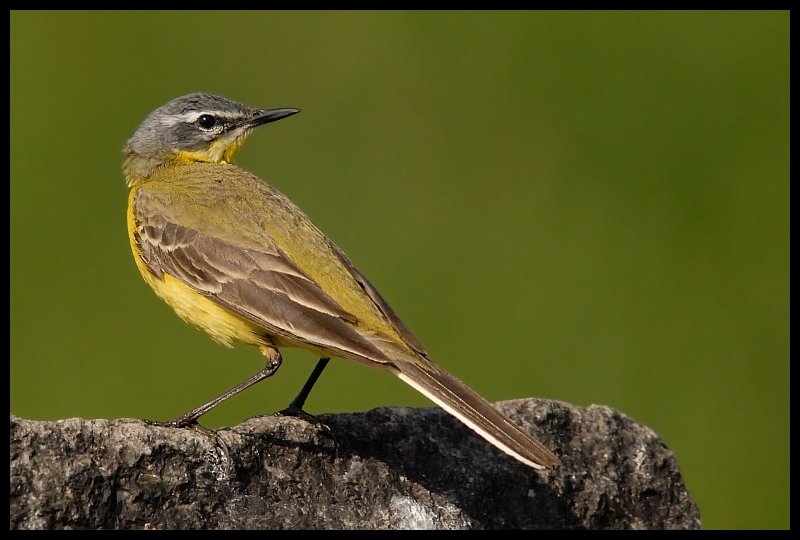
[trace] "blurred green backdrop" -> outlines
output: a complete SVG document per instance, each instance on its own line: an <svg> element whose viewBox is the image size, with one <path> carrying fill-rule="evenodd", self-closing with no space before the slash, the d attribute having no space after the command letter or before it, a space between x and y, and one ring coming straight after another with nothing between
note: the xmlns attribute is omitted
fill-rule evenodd
<svg viewBox="0 0 800 540"><path fill-rule="evenodd" d="M11 412L32 419L136 417L167 420L234 385L263 367L258 351L243 347L227 350L183 322L147 288L135 268L126 237L121 147L148 113L177 96L196 91L214 92L255 107L302 107L302 114L259 131L247 142L237 162L279 188L303 208L378 287L439 363L491 400L533 396L612 406L656 430L675 452L706 527L789 527L789 14L777 13L12 13L10 18ZM310 412L356 411L383 405L428 406L426 399L387 373L336 359L307 404ZM250 416L279 410L293 397L317 359L304 352L289 351L277 376L225 404L203 419L208 426L234 425Z"/></svg>

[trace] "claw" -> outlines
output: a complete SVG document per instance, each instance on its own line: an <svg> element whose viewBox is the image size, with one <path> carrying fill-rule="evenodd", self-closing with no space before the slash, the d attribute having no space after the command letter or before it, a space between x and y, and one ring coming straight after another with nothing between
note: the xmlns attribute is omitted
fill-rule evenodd
<svg viewBox="0 0 800 540"><path fill-rule="evenodd" d="M293 402L287 408L277 412L275 414L279 416L299 418L314 426L319 432L324 433L331 439L338 453L338 444L334 435L330 427L323 423L318 418L299 407Z"/></svg>

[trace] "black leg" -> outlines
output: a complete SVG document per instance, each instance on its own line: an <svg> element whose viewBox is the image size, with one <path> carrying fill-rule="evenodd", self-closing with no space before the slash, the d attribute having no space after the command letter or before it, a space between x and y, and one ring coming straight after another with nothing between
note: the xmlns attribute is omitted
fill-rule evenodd
<svg viewBox="0 0 800 540"><path fill-rule="evenodd" d="M295 409L302 410L310 392L330 360L330 358L321 358L299 393L289 405L289 409Z"/></svg>
<svg viewBox="0 0 800 540"><path fill-rule="evenodd" d="M265 368L252 377L216 398L196 408L177 418L167 422L145 421L149 424L165 427L183 428L188 427L204 435L213 441L215 446L221 449L222 453L223 469L226 476L230 473L230 453L226 444L215 431L202 426L196 421L202 416L213 408L229 398L265 379L273 375L278 369L282 362L282 358L278 350L274 348L262 347L261 351L267 361Z"/></svg>
<svg viewBox="0 0 800 540"><path fill-rule="evenodd" d="M282 362L282 358L279 352L275 349L262 348L262 352L267 359L267 363L264 369L252 377L216 398L196 408L177 418L167 422L150 422L150 423L167 427L176 427L180 428L190 426L196 424L198 419L206 413L224 401L263 380L273 375L278 369Z"/></svg>
<svg viewBox="0 0 800 540"><path fill-rule="evenodd" d="M303 410L307 398L314 385L330 360L330 358L321 358L299 393L286 409L282 410L278 414L284 416L291 416L303 419L309 423L314 425L321 431L323 431L329 435L336 445L336 441L329 427L318 420L317 418Z"/></svg>

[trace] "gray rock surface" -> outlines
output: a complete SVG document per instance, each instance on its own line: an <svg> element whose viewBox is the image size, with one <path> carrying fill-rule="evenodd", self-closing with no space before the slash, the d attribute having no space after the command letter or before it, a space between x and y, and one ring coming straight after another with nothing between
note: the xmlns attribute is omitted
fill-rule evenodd
<svg viewBox="0 0 800 540"><path fill-rule="evenodd" d="M331 434L301 419L275 416L254 417L233 428L217 431L229 451L229 463L222 447L212 437L190 430L155 427L138 420L94 420L70 419L53 422L30 421L11 416L10 528L14 529L333 528L461 529L466 528L700 528L699 511L685 489L674 455L652 430L609 408L595 405L585 409L554 401L527 399L497 403L498 407L549 446L563 462L552 471L535 471L499 452L440 409L381 408L358 414L320 415Z"/></svg>

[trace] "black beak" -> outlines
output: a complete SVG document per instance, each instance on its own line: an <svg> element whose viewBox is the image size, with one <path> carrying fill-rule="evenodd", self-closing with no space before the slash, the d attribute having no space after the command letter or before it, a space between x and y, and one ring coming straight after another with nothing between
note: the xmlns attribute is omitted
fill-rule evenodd
<svg viewBox="0 0 800 540"><path fill-rule="evenodd" d="M254 127L282 119L300 112L300 109L292 108L277 108L275 109L268 109L254 110L251 119L245 122L247 124Z"/></svg>

